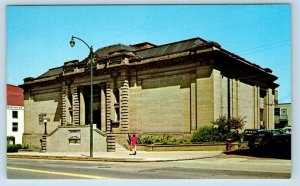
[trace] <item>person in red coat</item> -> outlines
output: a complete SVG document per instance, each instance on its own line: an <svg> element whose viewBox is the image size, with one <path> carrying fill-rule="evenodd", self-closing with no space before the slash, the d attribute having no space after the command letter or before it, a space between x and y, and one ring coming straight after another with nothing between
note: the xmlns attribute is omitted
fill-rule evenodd
<svg viewBox="0 0 300 186"><path fill-rule="evenodd" d="M134 135L130 138L132 151L133 152L132 155L136 155L136 148L138 140L136 136L133 134Z"/></svg>

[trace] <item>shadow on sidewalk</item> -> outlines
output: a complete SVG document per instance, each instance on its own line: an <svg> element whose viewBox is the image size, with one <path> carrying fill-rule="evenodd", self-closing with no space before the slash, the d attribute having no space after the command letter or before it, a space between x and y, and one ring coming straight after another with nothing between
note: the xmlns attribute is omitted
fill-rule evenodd
<svg viewBox="0 0 300 186"><path fill-rule="evenodd" d="M289 151L285 151L277 150L279 151L274 150L270 150L256 149L246 149L244 150L239 150L228 152L224 152L224 154L229 155L234 155L247 156L263 158L270 158L285 159L290 160L291 158L291 152Z"/></svg>

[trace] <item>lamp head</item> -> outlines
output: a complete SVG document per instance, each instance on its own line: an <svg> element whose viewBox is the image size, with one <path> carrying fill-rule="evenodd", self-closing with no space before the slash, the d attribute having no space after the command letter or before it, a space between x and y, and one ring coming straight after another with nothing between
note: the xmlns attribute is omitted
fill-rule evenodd
<svg viewBox="0 0 300 186"><path fill-rule="evenodd" d="M72 37L70 42L70 46L73 47L75 46L75 42L73 36Z"/></svg>

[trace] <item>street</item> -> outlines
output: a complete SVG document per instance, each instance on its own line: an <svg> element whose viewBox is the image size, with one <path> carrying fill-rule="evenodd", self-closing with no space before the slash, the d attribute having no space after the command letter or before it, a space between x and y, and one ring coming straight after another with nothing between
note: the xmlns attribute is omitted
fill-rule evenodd
<svg viewBox="0 0 300 186"><path fill-rule="evenodd" d="M231 157L224 155L219 157L182 161L137 163L129 162L100 162L78 161L47 160L21 159L7 159L7 177L10 179L205 179L219 179L217 178L228 179L244 178L253 179L261 178L272 179L286 179L291 177L291 160L259 158Z"/></svg>

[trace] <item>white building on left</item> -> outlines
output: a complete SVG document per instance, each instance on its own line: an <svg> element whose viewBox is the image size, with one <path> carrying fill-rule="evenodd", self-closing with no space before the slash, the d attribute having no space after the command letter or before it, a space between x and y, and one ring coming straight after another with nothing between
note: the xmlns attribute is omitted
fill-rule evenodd
<svg viewBox="0 0 300 186"><path fill-rule="evenodd" d="M22 139L24 131L24 92L22 88L13 85L7 84L7 142L10 144L22 144Z"/></svg>

